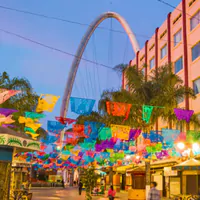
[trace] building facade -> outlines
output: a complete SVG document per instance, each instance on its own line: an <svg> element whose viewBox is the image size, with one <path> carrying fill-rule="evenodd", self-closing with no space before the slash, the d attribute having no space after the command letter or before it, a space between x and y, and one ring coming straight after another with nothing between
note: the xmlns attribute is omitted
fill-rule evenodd
<svg viewBox="0 0 200 200"><path fill-rule="evenodd" d="M147 79L151 71L167 63L172 63L174 72L181 77L184 82L185 86L193 88L197 96L195 100L186 98L179 102L179 107L187 109L194 110L196 114L200 113L200 0L183 0L176 8L173 12L168 14L167 18L164 22L160 27L155 29L154 35L146 42L144 47L137 53L135 58L130 62L131 67L132 66L136 65L139 70L142 70ZM158 129L167 128L167 124L159 119ZM125 76L122 79L122 85L124 89L128 89L128 85L126 83ZM175 127L179 129L181 127Z"/></svg>

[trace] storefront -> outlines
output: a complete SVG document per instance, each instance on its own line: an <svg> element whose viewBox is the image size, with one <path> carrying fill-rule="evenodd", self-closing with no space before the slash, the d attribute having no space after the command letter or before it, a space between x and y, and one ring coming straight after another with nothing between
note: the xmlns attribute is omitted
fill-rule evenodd
<svg viewBox="0 0 200 200"><path fill-rule="evenodd" d="M195 159L190 159L186 161L177 165L172 167L173 170L176 170L180 172L181 173L181 177L180 181L181 185L181 194L186 195L198 195L200 191L200 161L199 161Z"/></svg>
<svg viewBox="0 0 200 200"><path fill-rule="evenodd" d="M24 164L20 165L19 166L15 160L15 154L21 153L22 152L39 151L40 149L40 142L32 140L27 136L21 133L16 132L8 128L6 128L0 127L0 199L2 200L13 199L14 197L14 191L16 191L22 184L25 179L26 181L29 176L30 172L29 167L30 169L30 165L26 166Z"/></svg>

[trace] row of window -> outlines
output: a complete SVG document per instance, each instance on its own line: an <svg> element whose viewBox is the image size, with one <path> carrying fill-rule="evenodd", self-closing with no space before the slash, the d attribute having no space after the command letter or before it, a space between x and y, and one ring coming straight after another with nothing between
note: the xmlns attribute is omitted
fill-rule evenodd
<svg viewBox="0 0 200 200"><path fill-rule="evenodd" d="M200 58L200 42L198 42L194 47L193 46L191 50L192 52L192 61L196 60L199 56ZM175 73L177 73L181 70L183 69L183 61L182 57L180 58L175 62L174 69ZM161 59L165 57L167 53L167 45L165 45L161 50ZM155 65L155 57L153 57L150 61L150 64L149 65L151 70Z"/></svg>

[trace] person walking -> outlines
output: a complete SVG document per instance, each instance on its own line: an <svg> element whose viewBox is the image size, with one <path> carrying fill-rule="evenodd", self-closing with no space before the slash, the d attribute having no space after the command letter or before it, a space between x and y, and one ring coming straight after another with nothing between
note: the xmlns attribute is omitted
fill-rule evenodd
<svg viewBox="0 0 200 200"><path fill-rule="evenodd" d="M79 195L81 195L82 191L83 183L80 181L78 186L79 190Z"/></svg>
<svg viewBox="0 0 200 200"><path fill-rule="evenodd" d="M116 192L114 190L112 185L111 185L109 190L108 191L108 196L109 200L114 200L114 199Z"/></svg>
<svg viewBox="0 0 200 200"><path fill-rule="evenodd" d="M161 196L159 190L156 189L157 183L155 182L151 182L151 188L148 194L148 196L147 200L161 200Z"/></svg>

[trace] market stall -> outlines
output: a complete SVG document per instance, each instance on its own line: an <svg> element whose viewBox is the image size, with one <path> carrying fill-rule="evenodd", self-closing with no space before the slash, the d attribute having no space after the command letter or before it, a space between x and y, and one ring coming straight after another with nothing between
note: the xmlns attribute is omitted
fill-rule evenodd
<svg viewBox="0 0 200 200"><path fill-rule="evenodd" d="M172 167L173 170L177 170L181 172L181 194L186 195L197 195L199 194L200 184L200 161L197 160L193 158L192 158L188 160Z"/></svg>
<svg viewBox="0 0 200 200"><path fill-rule="evenodd" d="M0 199L2 200L13 199L16 193L17 193L16 190L19 190L27 186L23 185L22 187L23 183L27 182L28 178L30 175L30 164L17 161L15 157L15 155L23 152L38 151L40 150L40 142L30 139L29 137L22 133L17 132L8 128L0 127L0 181Z"/></svg>

